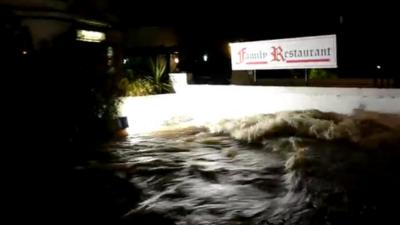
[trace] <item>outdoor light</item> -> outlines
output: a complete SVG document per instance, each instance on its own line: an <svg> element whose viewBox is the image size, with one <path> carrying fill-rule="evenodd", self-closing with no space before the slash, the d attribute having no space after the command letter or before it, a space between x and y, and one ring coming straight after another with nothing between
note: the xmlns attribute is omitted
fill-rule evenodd
<svg viewBox="0 0 400 225"><path fill-rule="evenodd" d="M379 65L376 66L377 69L381 69L381 66Z"/></svg>
<svg viewBox="0 0 400 225"><path fill-rule="evenodd" d="M208 58L208 56L209 55L205 54L203 56L203 61L206 62L207 62Z"/></svg>
<svg viewBox="0 0 400 225"><path fill-rule="evenodd" d="M28 53L25 49L23 52L22 50L22 54L25 55Z"/></svg>
<svg viewBox="0 0 400 225"><path fill-rule="evenodd" d="M107 48L107 56L108 58L112 58L114 54L113 48L110 46Z"/></svg>
<svg viewBox="0 0 400 225"><path fill-rule="evenodd" d="M96 31L82 30L78 30L76 40L88 42L100 42L104 41L106 37L105 38L105 33Z"/></svg>
<svg viewBox="0 0 400 225"><path fill-rule="evenodd" d="M177 65L179 63L179 59L180 58L176 57L175 56L174 61Z"/></svg>

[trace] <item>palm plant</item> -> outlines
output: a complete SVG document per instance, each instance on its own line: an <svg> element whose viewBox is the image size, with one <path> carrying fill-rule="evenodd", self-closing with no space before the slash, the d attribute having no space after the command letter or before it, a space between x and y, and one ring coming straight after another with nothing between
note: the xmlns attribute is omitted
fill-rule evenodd
<svg viewBox="0 0 400 225"><path fill-rule="evenodd" d="M168 83L163 82L163 77L165 73L167 65L167 60L165 56L163 55L158 55L155 59L155 61L152 57L150 60L150 67L153 78L154 86L156 90L157 94L158 93L170 92L172 88L170 84Z"/></svg>
<svg viewBox="0 0 400 225"><path fill-rule="evenodd" d="M121 79L118 85L119 90L121 95L126 96L141 96L158 94L172 92L172 87L164 76L165 76L168 62L165 56L159 55L154 58L150 58L147 65L141 63L144 61L140 60L136 66L135 70L128 70L125 78Z"/></svg>

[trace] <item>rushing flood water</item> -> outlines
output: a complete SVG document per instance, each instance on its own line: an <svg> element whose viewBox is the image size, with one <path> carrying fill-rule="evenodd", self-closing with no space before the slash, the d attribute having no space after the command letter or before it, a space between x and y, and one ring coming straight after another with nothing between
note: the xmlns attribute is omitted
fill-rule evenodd
<svg viewBox="0 0 400 225"><path fill-rule="evenodd" d="M387 198L397 199L398 177L396 172L400 137L398 120L385 116L390 122L369 116L351 117L315 111L306 111L254 116L238 120L225 120L218 124L162 131L147 135L135 136L114 143L108 147L119 158L112 164L122 170L128 179L143 190L142 200L138 206L127 213L125 217L144 212L156 212L174 220L178 225L287 224L378 224L392 208L388 206Z"/></svg>

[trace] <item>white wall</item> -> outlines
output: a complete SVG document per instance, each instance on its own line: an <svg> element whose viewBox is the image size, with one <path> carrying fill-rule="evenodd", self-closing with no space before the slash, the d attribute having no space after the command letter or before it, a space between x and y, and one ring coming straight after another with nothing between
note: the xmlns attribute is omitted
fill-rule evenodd
<svg viewBox="0 0 400 225"><path fill-rule="evenodd" d="M184 122L191 119L192 123L199 124L207 122L214 122L226 118L231 118L262 113L271 113L288 110L294 110L317 109L323 111L328 111L347 114L351 114L356 109L360 109L379 112L400 114L400 89L343 88L296 87L239 86L233 85L181 85L185 77L175 78L180 75L173 75L175 76L172 80L176 82L176 93L172 94L141 97L129 97L124 99L121 108L121 115L128 116L128 120L130 127L130 131L135 132L155 130L167 121L172 122Z"/></svg>

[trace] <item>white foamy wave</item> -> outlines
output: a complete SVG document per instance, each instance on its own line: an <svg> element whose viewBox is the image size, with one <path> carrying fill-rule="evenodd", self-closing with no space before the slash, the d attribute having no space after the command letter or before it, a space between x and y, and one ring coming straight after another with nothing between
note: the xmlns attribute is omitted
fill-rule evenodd
<svg viewBox="0 0 400 225"><path fill-rule="evenodd" d="M307 137L323 140L344 140L361 145L365 147L378 147L382 142L387 143L399 142L400 138L400 115L385 115L377 113L367 112L358 113L351 116L333 113L327 113L316 110L307 110L305 111L296 111L282 112L274 114L266 114L247 117L235 120L224 120L216 124L208 126L209 132L217 134L226 134L238 140L250 143L259 143L264 139L274 137L286 137L290 136Z"/></svg>

